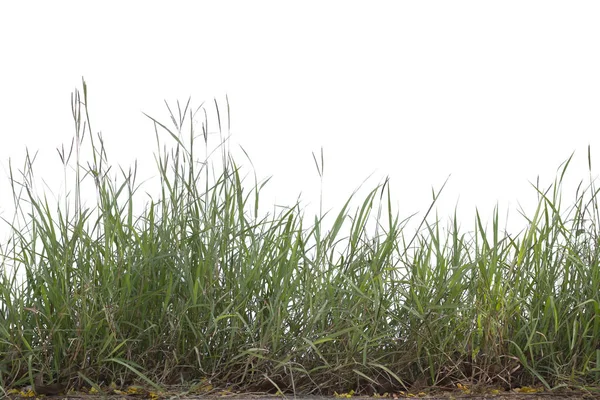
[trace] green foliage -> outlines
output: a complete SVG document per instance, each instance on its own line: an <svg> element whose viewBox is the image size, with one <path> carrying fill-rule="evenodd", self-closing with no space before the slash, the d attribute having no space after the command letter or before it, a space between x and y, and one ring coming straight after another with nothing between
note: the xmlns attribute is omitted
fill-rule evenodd
<svg viewBox="0 0 600 400"><path fill-rule="evenodd" d="M3 281L0 290L0 386L25 385L38 370L69 378L72 384L140 381L160 385L209 379L216 386L253 390L307 393L357 390L361 392L404 390L425 378L428 385L485 384L512 386L541 383L549 388L564 385L586 386L600 380L600 278L598 242L599 215L594 182L585 190L577 190L575 206L561 213L561 184L570 160L565 163L555 184L545 191L535 186L540 202L524 233L515 237L499 232L497 209L489 231L477 213L472 235L459 232L456 215L445 233L428 218L440 193L434 193L433 202L416 233L405 237L403 222L392 209L388 182L374 188L352 214L351 196L328 228L321 213L309 227L298 204L266 217L258 216L259 193L266 181L246 189L242 172L222 145L222 171L211 178L208 161L198 165L195 152L196 112L187 104L170 113L171 125L153 120L159 152L156 159L162 186L159 200L151 199L141 216L134 215L135 171L121 172L120 183L112 181L101 135L92 136L87 106L87 88L83 83L83 99L77 91L71 103L77 132L70 152L58 152L66 169L75 148L75 194L54 206L33 191L33 160L28 156L19 181L9 169L18 221L10 223L13 235L2 253ZM96 209L82 207L81 187L91 180L98 196ZM92 146L92 162L82 166L79 151L87 133ZM161 153L160 135L168 132L176 148ZM323 152L319 163L315 156L318 174L323 177ZM207 123L202 124L204 146L208 146ZM376 234L370 236L367 223L376 222Z"/></svg>

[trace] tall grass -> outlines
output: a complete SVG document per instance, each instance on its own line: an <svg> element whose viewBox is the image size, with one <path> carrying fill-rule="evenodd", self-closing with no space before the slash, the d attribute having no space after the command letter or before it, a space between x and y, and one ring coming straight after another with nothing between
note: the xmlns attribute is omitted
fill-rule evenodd
<svg viewBox="0 0 600 400"><path fill-rule="evenodd" d="M170 124L149 117L154 125L158 149L156 160L161 183L159 199L150 199L141 215L134 215L135 169L112 176L101 135L91 135L86 82L82 95L76 91L71 99L76 131L71 151L58 151L64 165L71 165L75 149L73 195L54 205L33 190L33 161L29 156L19 179L11 167L10 174L17 219L8 223L13 233L2 254L3 280L0 290L0 384L5 388L29 383L37 372L63 379L72 387L136 381L155 386L210 380L213 386L242 390L306 393L327 393L354 390L360 393L389 392L426 386L451 387L458 383L496 385L508 388L523 385L591 387L600 380L600 278L598 242L599 213L594 183L577 189L574 206L561 212L561 185L571 159L561 166L560 175L547 191L535 186L540 201L524 232L514 237L499 231L497 211L488 230L477 213L472 233L461 233L455 216L446 231L429 217L439 193L435 194L417 232L405 233L405 223L392 208L388 181L372 189L352 212L352 196L327 227L322 212L309 223L298 203L266 217L259 214L260 191L266 182L247 184L242 170L222 145L220 173L211 175L208 153L204 163L197 163L197 140L208 149L208 120L204 107L192 111L189 103L169 112ZM90 181L95 187L98 202L93 210L82 205L81 188ZM79 150L87 135L91 144L91 160L84 166ZM160 146L163 135L175 142L171 152ZM195 119L198 112L206 117L199 131ZM217 106L217 123L221 131L225 121ZM378 226L375 235L366 226L372 221ZM314 158L320 175L324 164Z"/></svg>

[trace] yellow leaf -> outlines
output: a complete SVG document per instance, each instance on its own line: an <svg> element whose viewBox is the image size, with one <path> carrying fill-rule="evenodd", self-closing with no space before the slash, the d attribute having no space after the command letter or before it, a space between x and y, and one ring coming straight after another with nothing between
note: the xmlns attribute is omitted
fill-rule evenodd
<svg viewBox="0 0 600 400"><path fill-rule="evenodd" d="M543 388L537 388L527 386L523 387L514 389L515 392L522 393L535 393L543 391Z"/></svg>

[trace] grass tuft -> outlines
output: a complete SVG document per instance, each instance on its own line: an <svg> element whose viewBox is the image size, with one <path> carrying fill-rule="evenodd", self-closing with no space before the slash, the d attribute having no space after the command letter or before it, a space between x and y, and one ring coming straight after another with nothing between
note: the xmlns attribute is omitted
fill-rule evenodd
<svg viewBox="0 0 600 400"><path fill-rule="evenodd" d="M33 188L33 158L28 154L19 175L10 165L10 179L16 211L9 240L2 250L2 283L0 287L0 385L5 388L29 384L39 372L74 387L107 388L136 382L156 388L180 383L206 391L221 389L281 393L350 393L365 394L417 390L427 386L462 388L481 385L509 388L542 385L548 389L564 386L590 387L600 380L600 295L598 190L591 179L588 187L578 187L574 205L565 212L561 211L561 185L571 159L564 163L555 183L546 190L534 185L540 201L523 234L513 236L500 232L497 209L489 230L476 212L473 233L461 233L455 215L446 231L428 217L441 193L437 192L416 233L408 234L392 206L388 181L372 189L352 212L352 195L327 227L321 209L313 224L308 223L298 203L272 215L259 216L259 194L266 181L249 185L222 140L218 174L206 149L204 162L197 163L197 137L208 148L208 116L203 106L193 111L189 101L172 109L167 103L170 124L152 118L157 145L156 163L162 185L159 197L150 199L141 215L134 215L136 168L112 175L101 134L91 134L86 83L82 94L76 90L71 101L76 133L69 151L58 150L65 169L74 163L75 180L63 203L52 204ZM93 209L82 206L81 193L86 184L95 187L97 203ZM86 137L91 145L91 160L84 165L80 151ZM322 150L320 160L313 155L319 176L323 175L324 159ZM215 100L220 133L225 121ZM169 152L161 139L165 135L175 143ZM196 114L205 116L197 136ZM375 222L376 234L366 227Z"/></svg>

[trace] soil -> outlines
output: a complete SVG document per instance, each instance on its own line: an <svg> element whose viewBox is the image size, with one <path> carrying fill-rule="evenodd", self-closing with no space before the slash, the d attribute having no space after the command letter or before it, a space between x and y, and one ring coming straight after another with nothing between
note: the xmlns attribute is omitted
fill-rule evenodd
<svg viewBox="0 0 600 400"><path fill-rule="evenodd" d="M271 395L255 393L239 394L193 394L185 392L167 392L154 397L151 392L132 394L96 394L76 393L64 395L44 396L34 396L37 398L85 400L147 399L162 399L177 400L194 399L199 400L203 399L210 400L270 400L279 399L310 400L330 400L344 398L355 400L392 399L390 400L413 399L442 400L559 400L563 399L574 400L581 400L600 399L600 393L589 393L581 391L562 391L558 392L522 393L508 392L497 394L465 394L461 392L447 392L436 394L428 394L401 396L373 397L361 396L317 396ZM6 398L17 399L32 398L22 392L17 394L9 394Z"/></svg>

